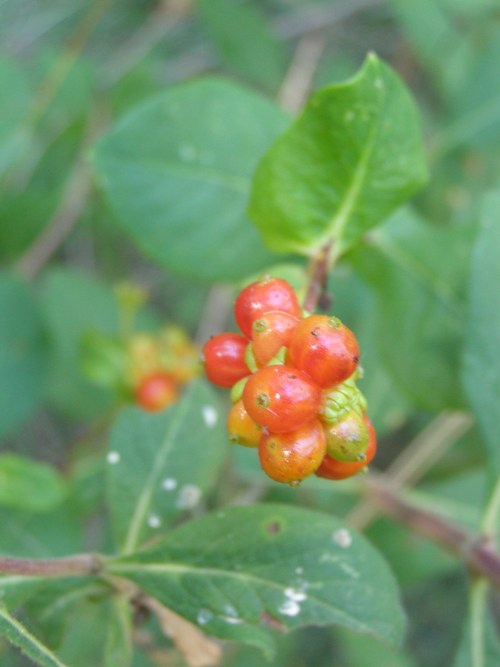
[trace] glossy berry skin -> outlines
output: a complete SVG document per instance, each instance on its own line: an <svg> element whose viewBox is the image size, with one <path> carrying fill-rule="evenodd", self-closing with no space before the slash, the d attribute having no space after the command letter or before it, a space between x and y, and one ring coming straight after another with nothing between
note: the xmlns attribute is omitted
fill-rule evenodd
<svg viewBox="0 0 500 667"><path fill-rule="evenodd" d="M265 428L272 433L284 433L296 430L315 417L319 410L321 402L321 391L304 373L286 365L272 365L260 369L249 378L244 388L242 397L245 408L252 419L260 426Z"/></svg>
<svg viewBox="0 0 500 667"><path fill-rule="evenodd" d="M208 379L215 385L226 388L230 388L239 380L249 374L249 370L245 362L245 352L248 341L245 337L235 333L221 333L210 338L205 344L202 351L202 357L204 362L205 370Z"/></svg>
<svg viewBox="0 0 500 667"><path fill-rule="evenodd" d="M269 434L262 436L259 445L259 457L262 468L271 479L284 483L291 483L300 481L314 472L318 467L325 456L326 448L326 440L320 420L314 419L295 431L282 434Z"/></svg>
<svg viewBox="0 0 500 667"><path fill-rule="evenodd" d="M286 312L297 317L301 317L301 308L296 295L291 285L282 279L270 277L250 284L240 292L235 302L234 313L236 322L241 331L248 337L252 336L252 324L265 314L272 311Z"/></svg>
<svg viewBox="0 0 500 667"><path fill-rule="evenodd" d="M178 392L176 384L172 377L163 372L157 372L143 377L135 389L135 402L145 410L152 412L159 411L165 408L176 400L178 396Z"/></svg>
<svg viewBox="0 0 500 667"><path fill-rule="evenodd" d="M359 359L359 348L356 338L352 332L336 318L325 315L311 315L301 321L295 330L290 343L288 361L292 365L305 372L321 387L327 388L342 382L351 376L356 369Z"/></svg>
<svg viewBox="0 0 500 667"><path fill-rule="evenodd" d="M354 410L352 410L343 416L337 423L331 424L324 428L327 442L327 452L329 456L340 461L365 462L366 452L369 441L369 431L363 416Z"/></svg>
<svg viewBox="0 0 500 667"><path fill-rule="evenodd" d="M371 462L376 454L377 444L375 431L369 419L365 415L364 419L368 429L369 437L368 445L365 454L366 457L364 461L349 462L337 460L326 454L320 466L315 472L316 475L323 478L334 480L342 480L353 476L359 472Z"/></svg>
<svg viewBox="0 0 500 667"><path fill-rule="evenodd" d="M300 320L292 314L280 311L272 311L262 315L259 319L255 320L252 327L252 350L257 366L261 367L267 365L279 351L283 347L288 347L293 333Z"/></svg>
<svg viewBox="0 0 500 667"><path fill-rule="evenodd" d="M238 444L247 447L257 447L262 436L262 430L252 420L245 409L242 400L238 400L231 408L228 414L226 423L229 439L232 444Z"/></svg>

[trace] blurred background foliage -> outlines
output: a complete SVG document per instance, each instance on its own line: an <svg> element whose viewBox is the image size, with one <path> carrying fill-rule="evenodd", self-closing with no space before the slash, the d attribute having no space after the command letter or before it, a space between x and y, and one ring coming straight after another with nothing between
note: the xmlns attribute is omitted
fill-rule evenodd
<svg viewBox="0 0 500 667"><path fill-rule="evenodd" d="M422 119L431 179L412 207L397 214L343 261L329 278L335 313L359 334L366 373L363 389L383 444L377 466L386 470L423 429L432 444L414 497L468 527L476 526L487 483L479 435L466 414L460 376L468 270L483 194L500 184L500 7L495 0L263 0L259 2L231 0L45 0L1 0L0 5L0 264L0 433L3 451L56 465L56 469L21 470L19 485L11 493L0 487L0 552L37 556L106 548L108 536L102 493L104 433L117 408L112 392L94 386L81 371L81 343L88 330L118 334L120 313L113 285L125 280L147 289L150 300L140 319L142 329L153 330L166 321L181 324L197 341L230 326L231 282L189 278L151 262L113 216L91 171L88 152L97 139L138 104L173 86L209 74L222 75L277 102L288 113L296 113L314 88L350 77L373 50L399 73L416 97ZM367 515L350 483L333 490L319 479L295 492L266 484L246 451L228 451L227 478L213 493L212 504L262 497L310 506L344 515L352 512L390 562L403 589L410 627L406 647L395 655L369 640L336 630L305 630L280 640L277 666L398 667L451 665L461 634L460 623L467 603L463 572L453 559L389 521ZM64 607L69 629L60 652L72 665L98 664L106 605L94 608L101 591L93 589L85 605ZM134 667L180 664L152 620L140 628ZM40 623L58 635L61 611L54 602L40 599ZM228 649L227 667L261 665L261 656L250 649ZM0 643L0 662L7 667L19 667L23 660ZM6 459L0 465L0 480L15 480L16 460ZM234 264L241 260L230 246L219 250ZM227 147L238 159L240 147L235 143ZM442 335L439 345L428 347L437 332ZM432 382L438 366L441 385Z"/></svg>

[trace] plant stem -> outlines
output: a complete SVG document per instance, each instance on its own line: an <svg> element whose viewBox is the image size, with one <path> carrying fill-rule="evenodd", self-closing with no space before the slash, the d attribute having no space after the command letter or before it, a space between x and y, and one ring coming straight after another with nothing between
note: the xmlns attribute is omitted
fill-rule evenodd
<svg viewBox="0 0 500 667"><path fill-rule="evenodd" d="M413 532L438 544L464 562L474 575L485 577L493 585L500 588L500 556L493 547L491 540L480 535L475 535L439 516L410 503L402 499L391 485L391 480L383 475L370 475L364 482L365 491L369 499L385 514L401 522Z"/></svg>
<svg viewBox="0 0 500 667"><path fill-rule="evenodd" d="M0 574L11 574L23 576L42 577L90 576L97 575L102 571L103 565L103 557L96 554L88 553L90 554L81 554L57 559L35 560L11 558L12 557L0 557Z"/></svg>
<svg viewBox="0 0 500 667"><path fill-rule="evenodd" d="M318 304L323 305L322 301L324 298L327 279L329 270L332 268L331 263L331 256L332 242L328 242L312 259L309 266L309 281L308 290L303 304L305 309L310 312L314 312Z"/></svg>

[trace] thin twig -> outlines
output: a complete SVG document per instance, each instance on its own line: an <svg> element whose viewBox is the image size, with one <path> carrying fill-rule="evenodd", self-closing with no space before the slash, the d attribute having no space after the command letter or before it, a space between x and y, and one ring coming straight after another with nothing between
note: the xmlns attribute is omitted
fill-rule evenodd
<svg viewBox="0 0 500 667"><path fill-rule="evenodd" d="M500 556L494 548L489 536L474 535L455 524L439 516L410 503L402 499L392 484L392 480L385 475L371 475L365 479L364 490L370 502L375 504L380 511L407 526L412 532L432 541L456 556L467 565L473 574L484 577L495 587L500 588Z"/></svg>
<svg viewBox="0 0 500 667"><path fill-rule="evenodd" d="M102 571L103 565L103 558L97 554L90 553L88 554L80 554L63 558L38 560L20 559L8 557L0 557L0 574L10 574L22 576L43 577L89 576L93 575L97 575Z"/></svg>
<svg viewBox="0 0 500 667"><path fill-rule="evenodd" d="M320 250L316 256L311 259L308 271L309 275L308 286L308 290L305 297L303 307L309 312L314 312L317 306L321 301L326 291L326 284L329 271L331 268L331 253L332 245L330 241Z"/></svg>
<svg viewBox="0 0 500 667"><path fill-rule="evenodd" d="M286 75L283 81L278 94L278 100L281 106L288 111L292 112L296 112L300 110L304 104L310 91L315 73L326 45L325 39L321 35L315 34L310 34L305 36L299 41Z"/></svg>
<svg viewBox="0 0 500 667"><path fill-rule="evenodd" d="M77 222L84 208L90 187L90 176L87 166L81 161L77 161L67 183L61 200L55 214L39 235L18 261L16 267L19 273L30 280L35 276L56 251Z"/></svg>
<svg viewBox="0 0 500 667"><path fill-rule="evenodd" d="M468 431L474 420L468 414L460 412L444 413L435 418L426 428L421 431L393 462L386 472L386 477L391 480L392 489L398 489L405 485L413 485L422 478L425 474L461 436ZM370 499L364 498L349 514L347 518L348 523L359 530L366 528L376 517L379 512L378 507L373 505Z"/></svg>

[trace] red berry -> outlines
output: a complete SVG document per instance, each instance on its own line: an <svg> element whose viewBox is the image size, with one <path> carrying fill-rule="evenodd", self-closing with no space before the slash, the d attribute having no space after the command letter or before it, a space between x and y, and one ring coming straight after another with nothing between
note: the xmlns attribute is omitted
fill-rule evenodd
<svg viewBox="0 0 500 667"><path fill-rule="evenodd" d="M271 311L263 315L253 322L252 331L252 348L255 360L258 366L264 366L269 363L282 347L288 347L293 333L300 320L295 316L287 312L275 311Z"/></svg>
<svg viewBox="0 0 500 667"><path fill-rule="evenodd" d="M248 447L257 447L263 432L252 420L245 409L242 400L238 400L231 408L228 414L226 424L230 442Z"/></svg>
<svg viewBox="0 0 500 667"><path fill-rule="evenodd" d="M178 396L178 392L176 384L170 375L163 372L157 372L144 377L140 381L135 390L135 401L139 406L148 411L158 411L165 408L176 400Z"/></svg>
<svg viewBox="0 0 500 667"><path fill-rule="evenodd" d="M230 388L239 380L249 374L249 370L245 363L245 351L248 341L245 337L235 333L221 333L209 339L203 348L202 352L207 378L214 384L221 387Z"/></svg>
<svg viewBox="0 0 500 667"><path fill-rule="evenodd" d="M369 437L368 445L365 454L365 460L353 462L341 461L333 458L326 454L321 464L314 474L320 477L335 480L341 480L351 477L363 469L373 460L377 448L377 444L375 431L369 419L364 415L364 419L368 429Z"/></svg>
<svg viewBox="0 0 500 667"><path fill-rule="evenodd" d="M322 426L318 419L314 419L295 431L288 433L263 435L259 444L259 457L261 465L266 474L274 480L279 482L288 483L299 481L313 473L318 467L325 456L326 442Z"/></svg>
<svg viewBox="0 0 500 667"><path fill-rule="evenodd" d="M301 308L296 295L291 285L282 279L269 277L250 284L240 292L235 302L234 313L236 322L241 330L246 336L251 337L253 322L268 312L275 311L287 312L297 317L301 317Z"/></svg>
<svg viewBox="0 0 500 667"><path fill-rule="evenodd" d="M270 433L282 433L294 431L315 417L319 410L321 403L321 390L311 381L308 376L292 367L281 365L275 365L262 368L253 374L248 380L244 388L242 397L245 408L252 419L259 425L266 428Z"/></svg>
<svg viewBox="0 0 500 667"><path fill-rule="evenodd" d="M289 363L299 369L305 372L320 386L325 388L342 382L351 376L356 369L359 359L359 348L356 338L352 332L336 318L325 315L311 315L301 321L295 330L289 346Z"/></svg>

